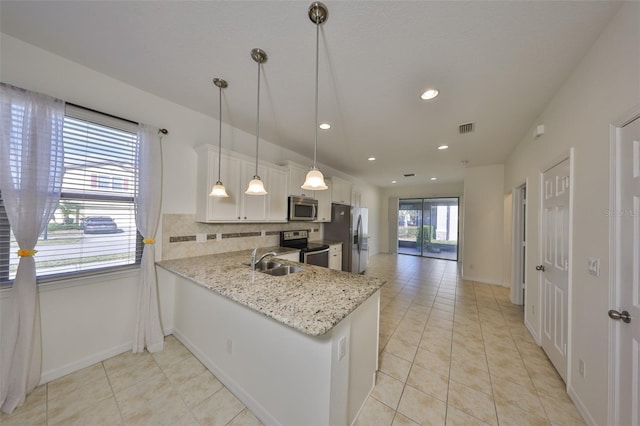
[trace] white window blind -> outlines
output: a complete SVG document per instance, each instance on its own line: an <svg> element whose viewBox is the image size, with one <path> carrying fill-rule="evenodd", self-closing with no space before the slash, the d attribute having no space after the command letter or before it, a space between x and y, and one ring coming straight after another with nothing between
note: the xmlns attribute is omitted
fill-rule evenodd
<svg viewBox="0 0 640 426"><path fill-rule="evenodd" d="M60 202L46 230L39 238L35 259L38 277L97 272L112 268L140 263L142 248L141 238L136 229L133 199L137 189L136 175L137 124L71 105L66 105L64 132L65 168ZM8 225L0 193L0 282L9 283L15 276L18 260L17 253L18 247Z"/></svg>

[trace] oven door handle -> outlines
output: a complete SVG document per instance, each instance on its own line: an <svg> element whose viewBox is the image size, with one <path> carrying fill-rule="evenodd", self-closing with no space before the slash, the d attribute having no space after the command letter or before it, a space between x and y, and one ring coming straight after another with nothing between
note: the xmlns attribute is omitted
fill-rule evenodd
<svg viewBox="0 0 640 426"><path fill-rule="evenodd" d="M304 253L304 263L307 263L307 257L311 255L315 255L324 253L328 253L330 251L330 247L326 249L310 251Z"/></svg>
<svg viewBox="0 0 640 426"><path fill-rule="evenodd" d="M330 250L330 248L326 248L328 249L317 250L309 251L304 254L306 255L314 255L323 253L331 251Z"/></svg>

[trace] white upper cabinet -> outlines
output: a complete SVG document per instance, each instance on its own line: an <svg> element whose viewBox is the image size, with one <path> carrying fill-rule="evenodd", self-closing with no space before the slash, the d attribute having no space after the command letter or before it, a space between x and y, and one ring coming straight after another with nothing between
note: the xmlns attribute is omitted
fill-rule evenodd
<svg viewBox="0 0 640 426"><path fill-rule="evenodd" d="M241 188L242 192L241 215L238 219L249 221L266 221L267 217L267 199L272 190L268 181L267 168L262 165L258 165L258 174L263 182L268 195L248 195L244 193L250 182L253 178L256 172L255 167L255 162L242 161L241 168Z"/></svg>
<svg viewBox="0 0 640 426"><path fill-rule="evenodd" d="M296 196L308 197L313 198L313 191L305 190L301 188L302 185L305 181L306 175L310 169L304 167L304 166L289 162L287 166L289 170L289 195Z"/></svg>
<svg viewBox="0 0 640 426"><path fill-rule="evenodd" d="M314 198L318 201L317 220L314 222L330 222L331 220L332 187L332 183L331 179L325 178L325 182L328 187L328 190L312 191Z"/></svg>
<svg viewBox="0 0 640 426"><path fill-rule="evenodd" d="M345 180L334 176L332 179L333 186L332 193L332 202L335 203L347 205L351 205L351 200L352 184Z"/></svg>
<svg viewBox="0 0 640 426"><path fill-rule="evenodd" d="M204 150L199 152L198 163L196 209L196 220L202 222L216 221L225 222L236 222L240 216L240 210L243 194L240 187L240 176L239 172L241 160L223 154L221 160L221 181L224 185L229 197L225 198L212 197L208 195L218 179L218 152L211 150Z"/></svg>
<svg viewBox="0 0 640 426"><path fill-rule="evenodd" d="M290 161L287 164L289 172L289 195L306 197L318 200L317 220L314 222L331 222L332 186L331 179L325 177L325 182L328 186L328 190L320 190L316 191L312 190L305 190L301 188L306 178L306 174L309 172L310 168L304 166Z"/></svg>
<svg viewBox="0 0 640 426"><path fill-rule="evenodd" d="M259 162L258 174L263 181L268 194L266 196L248 195L244 193L250 181L255 174L255 160L234 152L223 152L221 159L221 180L225 187L229 197L225 198L212 197L208 196L212 187L218 179L218 149L210 144L198 148L197 196L196 203L196 220L200 222L215 222L222 223L245 222L286 222L287 218L288 170L284 167Z"/></svg>
<svg viewBox="0 0 640 426"><path fill-rule="evenodd" d="M289 175L287 168L280 168L278 165L278 168L269 168L268 173L268 203L267 211L268 215L267 220L270 222L286 222L288 213Z"/></svg>

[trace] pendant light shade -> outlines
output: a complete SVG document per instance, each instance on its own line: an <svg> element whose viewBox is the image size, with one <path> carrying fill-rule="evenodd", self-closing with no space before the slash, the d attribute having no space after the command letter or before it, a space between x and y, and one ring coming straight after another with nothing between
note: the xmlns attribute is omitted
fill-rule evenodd
<svg viewBox="0 0 640 426"><path fill-rule="evenodd" d="M211 191L209 195L215 197L228 197L228 195L224 186L220 181L217 181L215 185L213 186Z"/></svg>
<svg viewBox="0 0 640 426"><path fill-rule="evenodd" d="M267 61L268 57L265 51L255 47L251 52L251 58L258 63L257 104L257 114L256 137L256 155L255 174L249 184L245 194L252 195L265 195L268 193L265 188L264 184L258 174L258 153L259 141L260 119L260 84L261 64Z"/></svg>
<svg viewBox="0 0 640 426"><path fill-rule="evenodd" d="M308 172L304 184L300 187L307 190L324 190L329 189L324 180L324 177L321 171L316 168L314 168Z"/></svg>
<svg viewBox="0 0 640 426"><path fill-rule="evenodd" d="M219 89L219 135L218 170L218 179L214 186L213 186L209 196L216 197L229 197L224 186L221 181L221 160L222 130L222 104L221 100L222 96L222 89L228 87L228 83L224 80L219 78L214 78L213 82Z"/></svg>
<svg viewBox="0 0 640 426"><path fill-rule="evenodd" d="M247 190L244 192L249 195L265 195L268 193L265 189L264 184L258 175L255 175L253 179L250 181Z"/></svg>
<svg viewBox="0 0 640 426"><path fill-rule="evenodd" d="M318 130L318 89L319 49L319 31L320 25L327 21L328 15L328 9L323 3L315 1L311 4L308 11L308 15L310 19L316 26L316 57L315 90L315 124L314 129L315 133L314 150L314 161L312 170L307 173L305 181L300 188L307 190L324 190L328 189L322 173L317 167L317 152Z"/></svg>

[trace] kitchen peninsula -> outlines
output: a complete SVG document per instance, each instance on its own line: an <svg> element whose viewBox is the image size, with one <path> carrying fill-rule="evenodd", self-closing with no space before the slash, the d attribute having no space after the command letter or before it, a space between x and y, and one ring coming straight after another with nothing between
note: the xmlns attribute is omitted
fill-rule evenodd
<svg viewBox="0 0 640 426"><path fill-rule="evenodd" d="M264 424L300 425L346 425L352 423L374 385L378 354L379 288L384 284L383 280L275 258L281 264L302 267L301 271L282 276L274 276L252 270L246 264L250 257L250 250L164 261L158 263L160 280L175 280L174 333L208 369L213 372ZM287 249L279 248L278 253L284 255ZM259 253L270 251L262 248Z"/></svg>

